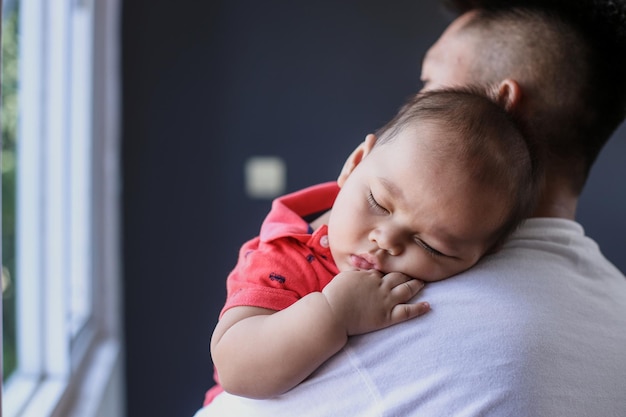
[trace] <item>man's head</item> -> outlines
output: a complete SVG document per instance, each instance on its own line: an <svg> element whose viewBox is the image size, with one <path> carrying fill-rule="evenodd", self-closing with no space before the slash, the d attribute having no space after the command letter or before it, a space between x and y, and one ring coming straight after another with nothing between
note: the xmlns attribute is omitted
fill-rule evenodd
<svg viewBox="0 0 626 417"><path fill-rule="evenodd" d="M331 251L340 270L359 269L377 269L383 272L395 271L428 281L442 279L471 267L486 253L495 247L530 213L537 190L538 171L530 149L519 127L506 111L483 93L466 88L422 93L409 100L396 117L375 135L369 135L348 159L344 170L338 180L341 189L331 212L328 224Z"/></svg>
<svg viewBox="0 0 626 417"><path fill-rule="evenodd" d="M612 1L596 2L583 0L571 1L546 0L542 1L452 1L461 15L450 26L428 52L423 62L422 77L426 89L455 85L478 84L490 86L499 94L507 106L525 121L529 134L545 146L548 157L546 167L549 181L556 182L575 198L580 194L591 167L601 148L626 115L626 28L626 5Z"/></svg>

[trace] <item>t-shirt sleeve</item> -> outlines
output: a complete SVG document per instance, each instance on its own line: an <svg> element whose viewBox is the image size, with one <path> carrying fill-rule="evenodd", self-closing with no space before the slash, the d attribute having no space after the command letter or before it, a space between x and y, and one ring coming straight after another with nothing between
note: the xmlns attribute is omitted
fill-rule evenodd
<svg viewBox="0 0 626 417"><path fill-rule="evenodd" d="M321 290L318 280L313 269L309 263L312 255L310 249L296 240L289 238L279 239L268 242L262 242L259 238L255 238L243 245L240 251L237 265L227 278L227 299L221 314L234 306L253 306L279 311L289 306L307 294Z"/></svg>

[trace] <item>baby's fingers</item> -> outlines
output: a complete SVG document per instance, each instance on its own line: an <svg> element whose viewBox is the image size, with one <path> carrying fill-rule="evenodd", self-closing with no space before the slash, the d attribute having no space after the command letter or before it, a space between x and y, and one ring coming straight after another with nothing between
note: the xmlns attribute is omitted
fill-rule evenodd
<svg viewBox="0 0 626 417"><path fill-rule="evenodd" d="M384 277L389 280L387 283L392 286L391 291L392 298L396 304L392 309L390 313L390 321L394 324L420 316L424 314L430 310L430 306L428 302L423 302L408 304L404 304L413 298L424 287L424 283L419 280L411 278L403 274L396 274L392 273Z"/></svg>
<svg viewBox="0 0 626 417"><path fill-rule="evenodd" d="M392 324L396 324L422 315L426 313L430 310L430 305L426 302L420 302L413 304L399 304L394 307L391 311L391 315L390 319Z"/></svg>
<svg viewBox="0 0 626 417"><path fill-rule="evenodd" d="M388 274L383 278L388 282L386 282L390 287L390 292L397 303L402 303L408 301L412 298L424 287L424 283L420 280L414 279L402 274L393 274Z"/></svg>

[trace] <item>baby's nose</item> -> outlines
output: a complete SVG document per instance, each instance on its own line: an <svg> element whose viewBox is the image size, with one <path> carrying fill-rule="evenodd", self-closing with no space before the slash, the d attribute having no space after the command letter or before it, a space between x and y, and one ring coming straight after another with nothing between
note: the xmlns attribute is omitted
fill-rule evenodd
<svg viewBox="0 0 626 417"><path fill-rule="evenodd" d="M377 243L378 247L393 256L399 255L402 251L402 242L400 236L392 230L379 228L373 231L369 239Z"/></svg>

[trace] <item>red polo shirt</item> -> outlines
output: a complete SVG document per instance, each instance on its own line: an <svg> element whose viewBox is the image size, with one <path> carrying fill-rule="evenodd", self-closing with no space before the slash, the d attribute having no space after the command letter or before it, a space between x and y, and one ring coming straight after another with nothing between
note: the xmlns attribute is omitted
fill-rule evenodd
<svg viewBox="0 0 626 417"><path fill-rule="evenodd" d="M237 306L253 306L276 310L282 310L311 292L321 291L338 272L328 246L327 227L323 226L311 234L308 222L304 218L330 209L337 195L339 188L335 181L310 187L279 198L273 201L271 210L262 224L259 236L245 243L240 250L238 262L234 269L227 278L227 299L221 314L230 308Z"/></svg>
<svg viewBox="0 0 626 417"><path fill-rule="evenodd" d="M263 222L259 236L245 243L240 250L237 264L227 279L227 299L220 316L228 309L238 306L253 306L276 310L284 309L311 292L321 291L339 271L334 262L328 245L327 226L322 226L312 233L305 218L325 211L331 208L339 190L335 181L310 187L279 198L273 201L271 210ZM206 392L204 406L210 403L214 397L223 391L217 373L213 373L217 384Z"/></svg>

